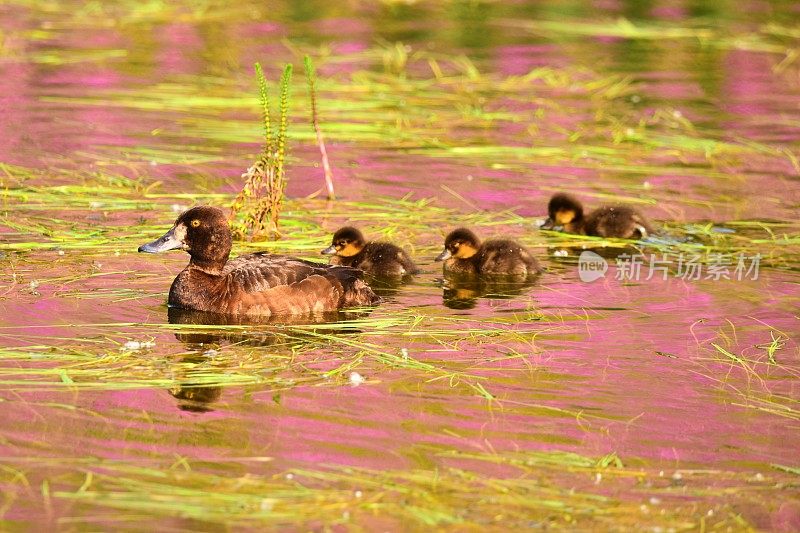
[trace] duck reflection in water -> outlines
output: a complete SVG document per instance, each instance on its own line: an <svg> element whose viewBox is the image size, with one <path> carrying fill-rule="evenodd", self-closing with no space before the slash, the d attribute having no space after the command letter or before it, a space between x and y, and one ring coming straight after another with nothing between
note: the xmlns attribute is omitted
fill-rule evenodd
<svg viewBox="0 0 800 533"><path fill-rule="evenodd" d="M499 299L510 299L522 295L537 282L535 277L522 278L510 276L498 277L479 277L450 275L441 280L443 291L443 303L447 308L464 310L474 308L480 298Z"/></svg>
<svg viewBox="0 0 800 533"><path fill-rule="evenodd" d="M178 381L176 385L167 391L178 400L177 406L180 410L198 413L204 413L212 410L211 404L219 400L222 393L222 386L205 385L197 382L188 377L184 380ZM181 367L194 367L201 366L212 358L206 354L191 354L180 358Z"/></svg>
<svg viewBox="0 0 800 533"><path fill-rule="evenodd" d="M302 329L287 329L283 326L309 326L308 330L313 334L314 325L341 323L341 328L325 328L326 333L336 333L359 332L354 328L346 321L367 317L370 312L342 311L323 312L305 315L262 316L228 315L169 307L168 312L169 324L178 324L190 326L208 326L207 328L194 327L174 333L177 339L189 345L219 344L224 342L257 346L274 346L284 344L292 345L312 341L315 335L304 335Z"/></svg>
<svg viewBox="0 0 800 533"><path fill-rule="evenodd" d="M283 353L290 354L300 346L320 341L313 333L315 325L341 322L341 328L325 329L326 334L358 333L358 329L349 325L346 321L366 317L369 312L329 312L304 316L265 317L237 315L226 315L169 307L168 318L170 324L207 327L190 328L175 333L175 337L193 352L184 356L178 361L184 378L178 378L176 386L167 391L178 400L177 405L181 410L199 413L213 411L211 405L219 400L222 394L222 385L208 385L208 373L218 369L221 378L225 369L208 365L216 353L215 349L224 344L235 344L270 348L270 354ZM205 378L202 383L191 377L192 369L204 370ZM307 334L300 330L285 328L281 326L310 326ZM225 326L248 326L229 328Z"/></svg>

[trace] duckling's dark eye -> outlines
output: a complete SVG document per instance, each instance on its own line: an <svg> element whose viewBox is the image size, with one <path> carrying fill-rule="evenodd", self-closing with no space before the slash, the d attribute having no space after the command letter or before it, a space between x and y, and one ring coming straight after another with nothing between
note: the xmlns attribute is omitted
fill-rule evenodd
<svg viewBox="0 0 800 533"><path fill-rule="evenodd" d="M201 223L199 219L195 219L190 222L191 226L195 228L199 227Z"/></svg>

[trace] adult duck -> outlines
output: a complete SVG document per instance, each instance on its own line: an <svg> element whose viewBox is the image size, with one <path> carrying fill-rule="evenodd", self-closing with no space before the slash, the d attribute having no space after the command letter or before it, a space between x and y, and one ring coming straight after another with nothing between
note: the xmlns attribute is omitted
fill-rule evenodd
<svg viewBox="0 0 800 533"><path fill-rule="evenodd" d="M174 279L167 299L170 306L208 312L232 315L254 315L265 316L311 314L332 311L347 307L370 306L381 301L362 279L362 271L353 268L324 265L281 255L260 252L244 255L229 261L232 243L231 231L222 210L209 206L199 206L188 210L179 216L170 230L157 240L139 247L138 252L156 253L180 248L190 254L189 265Z"/></svg>

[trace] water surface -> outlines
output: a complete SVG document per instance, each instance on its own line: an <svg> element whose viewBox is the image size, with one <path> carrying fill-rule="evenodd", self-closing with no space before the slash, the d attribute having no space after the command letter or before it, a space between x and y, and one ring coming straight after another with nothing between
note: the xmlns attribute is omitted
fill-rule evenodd
<svg viewBox="0 0 800 533"><path fill-rule="evenodd" d="M493 2L209 3L9 3L0 8L0 176L3 186L0 382L4 529L138 529L156 520L165 528L213 530L223 526L390 529L524 527L796 530L800 528L798 344L798 149L800 137L797 6L785 1L713 8L694 2L497 3ZM373 237L389 237L413 252L424 272L368 314L349 314L318 323L196 326L206 320L169 316L164 302L170 282L187 261L182 253L141 257L135 248L163 232L182 209L199 202L227 206L261 145L252 65L257 60L275 81L285 61L296 64L284 239L275 243L238 243L234 253L266 248L314 259L341 223L356 223ZM588 241L537 231L548 197L556 190L572 191L592 206L615 200L634 204L662 225L660 244L637 245L643 253L702 254L763 255L758 280L677 279L614 280L614 256L607 277L590 284L579 281L576 260ZM449 228L472 224L482 236L514 236L530 246L548 269L532 286L444 290L435 257ZM341 200L331 204L312 196L323 187L299 57L313 55L319 71L320 110Z"/></svg>

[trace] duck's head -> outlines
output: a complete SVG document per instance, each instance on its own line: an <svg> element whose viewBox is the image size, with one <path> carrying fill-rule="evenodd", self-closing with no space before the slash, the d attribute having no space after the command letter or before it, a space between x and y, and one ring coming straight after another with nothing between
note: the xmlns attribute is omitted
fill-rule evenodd
<svg viewBox="0 0 800 533"><path fill-rule="evenodd" d="M359 253L364 247L366 242L362 233L357 229L353 227L344 227L336 231L333 236L331 245L320 253L324 255L336 255L342 257L350 257Z"/></svg>
<svg viewBox="0 0 800 533"><path fill-rule="evenodd" d="M583 205L571 195L560 193L553 196L550 200L548 206L548 219L541 225L541 229L554 229L558 230L563 229L569 231L570 228L580 223L583 218Z"/></svg>
<svg viewBox="0 0 800 533"><path fill-rule="evenodd" d="M460 228L452 231L446 238L443 251L434 259L437 261L444 261L451 258L463 259L467 259L473 256L477 253L480 246L480 241L476 235L470 230L465 228Z"/></svg>
<svg viewBox="0 0 800 533"><path fill-rule="evenodd" d="M226 262L230 252L232 243L231 233L226 217L221 209L209 206L197 206L186 211L178 217L174 225L165 235L150 243L138 247L138 252L157 253L175 249L182 249L189 253L195 265L210 268L221 268Z"/></svg>

